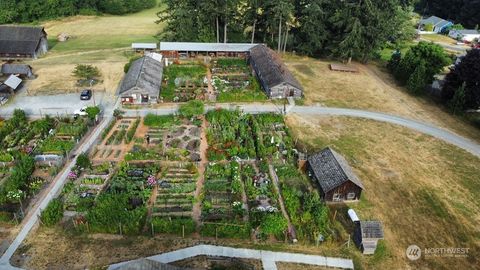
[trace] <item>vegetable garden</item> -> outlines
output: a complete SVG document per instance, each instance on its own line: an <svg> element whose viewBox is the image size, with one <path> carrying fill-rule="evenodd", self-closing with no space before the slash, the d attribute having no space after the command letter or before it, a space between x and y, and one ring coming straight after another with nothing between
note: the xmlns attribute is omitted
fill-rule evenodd
<svg viewBox="0 0 480 270"><path fill-rule="evenodd" d="M200 100L204 99L208 83L206 77L206 67L201 65L188 63L190 64L174 64L165 68L163 72L164 82L162 86L161 95L164 102L183 102L191 100L200 99Z"/></svg>

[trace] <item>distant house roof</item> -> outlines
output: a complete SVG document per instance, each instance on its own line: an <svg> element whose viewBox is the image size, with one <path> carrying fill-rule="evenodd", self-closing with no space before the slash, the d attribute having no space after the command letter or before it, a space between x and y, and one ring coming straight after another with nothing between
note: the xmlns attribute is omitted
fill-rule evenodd
<svg viewBox="0 0 480 270"><path fill-rule="evenodd" d="M303 89L300 83L296 79L276 53L265 45L261 44L254 47L250 50L250 54L251 60L253 60L257 69L258 69L261 74L264 81L269 87L273 87L278 85L282 83L287 83L299 89Z"/></svg>
<svg viewBox="0 0 480 270"><path fill-rule="evenodd" d="M431 17L424 19L420 20L420 24L426 25L427 24L431 24L435 27L439 27L441 28L449 24L452 24L452 22L445 20L436 16L431 16Z"/></svg>
<svg viewBox="0 0 480 270"><path fill-rule="evenodd" d="M379 221L360 221L360 227L362 239L380 239L384 238L384 234L381 222Z"/></svg>
<svg viewBox="0 0 480 270"><path fill-rule="evenodd" d="M478 30L472 29L464 29L460 30L454 30L458 33L464 35L480 35L480 32Z"/></svg>
<svg viewBox="0 0 480 270"><path fill-rule="evenodd" d="M158 61L150 57L146 56L133 61L124 79L120 88L120 94L124 94L131 90L135 90L140 89L146 94L154 96L158 96L160 89L162 79L163 75L163 65L161 61Z"/></svg>
<svg viewBox="0 0 480 270"><path fill-rule="evenodd" d="M19 78L13 75L10 75L6 81L5 80L4 84L11 88L15 90L21 84L22 80Z"/></svg>
<svg viewBox="0 0 480 270"><path fill-rule="evenodd" d="M5 26L0 26L0 54L34 54L39 44L42 37L46 36L46 34L43 27L14 26L7 26L3 25Z"/></svg>
<svg viewBox="0 0 480 270"><path fill-rule="evenodd" d="M144 258L145 259L140 259L132 261L115 268L115 270L188 270L192 269L190 268L179 267L159 262Z"/></svg>
<svg viewBox="0 0 480 270"><path fill-rule="evenodd" d="M157 44L155 43L132 43L132 49L155 49L157 48Z"/></svg>
<svg viewBox="0 0 480 270"><path fill-rule="evenodd" d="M345 158L332 149L328 147L317 153L308 157L308 161L321 187L324 192L328 192L337 187L348 181L352 182L359 187L363 189L363 185L361 181L355 174L352 170Z"/></svg>
<svg viewBox="0 0 480 270"><path fill-rule="evenodd" d="M203 52L248 52L252 48L258 44L242 43L210 43L188 42L160 42L160 51L180 51Z"/></svg>
<svg viewBox="0 0 480 270"><path fill-rule="evenodd" d="M30 66L29 65L21 64L3 64L1 68L0 73L5 74L13 74L30 75L32 72L32 70Z"/></svg>

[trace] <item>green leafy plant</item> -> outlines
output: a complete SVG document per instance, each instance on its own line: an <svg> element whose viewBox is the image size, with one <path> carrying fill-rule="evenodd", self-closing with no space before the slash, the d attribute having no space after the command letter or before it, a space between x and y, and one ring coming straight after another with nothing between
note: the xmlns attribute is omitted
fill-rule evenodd
<svg viewBox="0 0 480 270"><path fill-rule="evenodd" d="M53 199L48 205L42 212L41 217L42 224L46 226L50 227L56 224L62 219L63 215L63 204L61 200L59 199Z"/></svg>

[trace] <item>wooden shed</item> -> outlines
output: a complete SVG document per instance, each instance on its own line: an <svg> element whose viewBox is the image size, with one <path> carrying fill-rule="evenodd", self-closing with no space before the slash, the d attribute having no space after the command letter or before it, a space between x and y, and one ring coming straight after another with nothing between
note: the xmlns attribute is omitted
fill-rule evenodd
<svg viewBox="0 0 480 270"><path fill-rule="evenodd" d="M266 94L270 98L284 98L288 97L301 98L303 95L303 88L276 53L265 45L261 44L254 47L250 50L250 56L249 60L253 70Z"/></svg>
<svg viewBox="0 0 480 270"><path fill-rule="evenodd" d="M354 241L357 247L361 250L363 254L374 254L379 240L384 238L384 234L381 222L377 221L359 221L355 222Z"/></svg>
<svg viewBox="0 0 480 270"><path fill-rule="evenodd" d="M0 70L0 73L6 75L15 75L24 78L32 78L34 77L32 69L32 67L28 65L24 64L3 64Z"/></svg>
<svg viewBox="0 0 480 270"><path fill-rule="evenodd" d="M327 202L333 202L352 201L359 200L364 187L360 179L355 174L344 157L339 154L331 148L327 147L321 151L308 157L306 168L308 174L318 185L321 196Z"/></svg>
<svg viewBox="0 0 480 270"><path fill-rule="evenodd" d="M4 26L0 26L0 59L12 60L28 58L34 58L34 59L48 51L48 47L47 34L43 27L15 26L2 25Z"/></svg>

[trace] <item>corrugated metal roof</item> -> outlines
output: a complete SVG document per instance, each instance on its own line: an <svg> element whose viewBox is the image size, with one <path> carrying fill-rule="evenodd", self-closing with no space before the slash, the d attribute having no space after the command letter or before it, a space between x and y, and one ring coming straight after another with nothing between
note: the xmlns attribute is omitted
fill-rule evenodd
<svg viewBox="0 0 480 270"><path fill-rule="evenodd" d="M5 80L4 84L15 90L20 84L22 81L21 79L13 75L10 75L6 81Z"/></svg>
<svg viewBox="0 0 480 270"><path fill-rule="evenodd" d="M204 52L247 52L258 44L242 43L208 43L186 42L160 42L160 51L181 51Z"/></svg>
<svg viewBox="0 0 480 270"><path fill-rule="evenodd" d="M132 43L132 49L155 49L157 48L157 44L155 43Z"/></svg>

